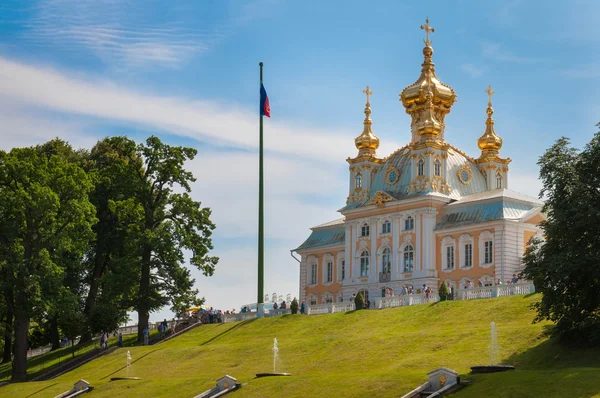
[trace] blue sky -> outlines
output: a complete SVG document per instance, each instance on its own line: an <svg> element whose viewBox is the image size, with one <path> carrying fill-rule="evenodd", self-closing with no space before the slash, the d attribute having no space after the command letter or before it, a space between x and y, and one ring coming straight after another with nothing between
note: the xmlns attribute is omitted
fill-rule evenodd
<svg viewBox="0 0 600 398"><path fill-rule="evenodd" d="M270 97L272 118L265 122L266 176L266 293L298 295L298 266L288 252L306 238L311 226L337 218L347 196L347 157L357 153L352 141L362 130L365 85L372 88L373 131L381 138L380 156L385 156L409 140L409 120L397 95L419 76L424 34L419 28L427 16L435 30L432 37L437 75L456 90L459 99L446 119L446 140L477 157L476 140L484 130L487 85L493 85L496 132L505 140L501 155L511 157L510 188L536 197L539 190L537 159L555 139L566 134L579 147L591 138L600 119L600 24L596 24L600 3L593 1L439 1L419 2L379 1L369 4L359 1L181 1L177 2L76 0L4 1L0 5L0 145L2 149L39 143L59 135L77 147L91 147L98 138L122 133L139 141L154 133L171 144L197 147L200 155L188 165L199 180L194 186L194 197L213 209L215 254L222 258L213 278L197 276L197 286L210 304L228 310L256 300L257 149L258 139L258 61L265 62L265 85ZM154 320L168 314L163 312L151 315Z"/></svg>

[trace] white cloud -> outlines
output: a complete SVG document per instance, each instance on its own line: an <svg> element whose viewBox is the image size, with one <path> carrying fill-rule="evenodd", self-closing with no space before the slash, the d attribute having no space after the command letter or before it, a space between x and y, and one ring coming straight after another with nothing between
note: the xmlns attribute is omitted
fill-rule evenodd
<svg viewBox="0 0 600 398"><path fill-rule="evenodd" d="M482 55L487 58L493 59L497 61L516 63L525 63L538 62L539 59L531 57L522 56L516 55L509 50L505 49L503 45L487 41L482 41Z"/></svg>
<svg viewBox="0 0 600 398"><path fill-rule="evenodd" d="M480 76L485 72L486 68L481 66L478 66L474 64L467 63L461 65L461 69L466 72L470 75L475 78Z"/></svg>
<svg viewBox="0 0 600 398"><path fill-rule="evenodd" d="M216 31L207 33L195 28L185 28L176 22L163 22L159 24L152 17L152 13L145 11L156 7L152 5L141 6L135 2L120 1L74 0L42 0L33 9L33 17L25 23L26 30L23 34L24 42L33 45L46 46L50 45L56 49L92 54L112 65L127 66L158 65L168 67L177 67L190 58L207 50L213 42L222 35ZM168 20L168 16L164 16L163 21Z"/></svg>
<svg viewBox="0 0 600 398"><path fill-rule="evenodd" d="M96 81L89 79L76 79L53 70L28 66L0 57L0 102L15 103L68 113L126 122L200 140L210 138L213 142L245 148L254 148L258 147L257 115L234 104L221 104L207 101L146 94L118 86L113 83ZM265 149L283 153L334 161L342 159L355 152L352 140L341 134L308 126L293 126L279 121L265 120ZM317 144L307 145L310 141Z"/></svg>
<svg viewBox="0 0 600 398"><path fill-rule="evenodd" d="M561 71L561 75L574 79L591 79L600 77L600 69L594 64L585 64Z"/></svg>

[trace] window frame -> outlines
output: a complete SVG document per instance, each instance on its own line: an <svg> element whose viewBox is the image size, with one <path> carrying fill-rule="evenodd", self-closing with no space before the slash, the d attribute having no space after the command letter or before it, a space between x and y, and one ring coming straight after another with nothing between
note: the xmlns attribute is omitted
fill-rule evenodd
<svg viewBox="0 0 600 398"><path fill-rule="evenodd" d="M445 269L450 270L454 270L455 268L455 259L456 255L455 250L455 246L456 245L453 244L445 246L446 250L445 249L446 262L445 266L446 265Z"/></svg>
<svg viewBox="0 0 600 398"><path fill-rule="evenodd" d="M404 221L404 230L407 231L413 231L414 229L414 219L413 217L409 215Z"/></svg>
<svg viewBox="0 0 600 398"><path fill-rule="evenodd" d="M414 246L410 243L403 248L403 272L405 273L409 273L414 272L414 265L415 253Z"/></svg>
<svg viewBox="0 0 600 398"><path fill-rule="evenodd" d="M363 250L359 258L360 258L360 277L369 277L370 275L370 254L368 250Z"/></svg>
<svg viewBox="0 0 600 398"><path fill-rule="evenodd" d="M369 237L370 235L370 227L368 223L364 223L361 227L361 237Z"/></svg>
<svg viewBox="0 0 600 398"><path fill-rule="evenodd" d="M355 175L355 189L359 189L362 188L362 174L363 173L359 172Z"/></svg>
<svg viewBox="0 0 600 398"><path fill-rule="evenodd" d="M497 172L496 175L496 189L502 189L503 187L503 177L501 173L499 172Z"/></svg>
<svg viewBox="0 0 600 398"><path fill-rule="evenodd" d="M310 265L310 285L317 285L318 283L318 263L316 262L311 262Z"/></svg>
<svg viewBox="0 0 600 398"><path fill-rule="evenodd" d="M441 162L439 159L435 159L434 162L434 175L438 177L442 176L441 175Z"/></svg>
<svg viewBox="0 0 600 398"><path fill-rule="evenodd" d="M425 163L423 158L420 158L417 162L417 176L419 177L424 176L424 167Z"/></svg>
<svg viewBox="0 0 600 398"><path fill-rule="evenodd" d="M381 234L390 234L391 232L391 222L390 224L389 220L385 220L382 224Z"/></svg>
<svg viewBox="0 0 600 398"><path fill-rule="evenodd" d="M381 268L383 273L391 273L392 266L391 257L391 249L388 247L386 247L382 250L381 255Z"/></svg>

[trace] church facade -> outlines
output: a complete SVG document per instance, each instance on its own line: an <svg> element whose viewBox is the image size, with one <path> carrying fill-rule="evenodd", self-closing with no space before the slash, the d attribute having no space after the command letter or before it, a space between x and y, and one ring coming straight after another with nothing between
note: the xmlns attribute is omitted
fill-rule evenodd
<svg viewBox="0 0 600 398"><path fill-rule="evenodd" d="M488 87L488 105L484 131L477 141L481 153L474 159L445 140L445 118L456 100L455 90L440 81L435 72L429 35L433 31L428 22L421 27L427 34L423 51L424 60L419 78L400 93L400 101L411 118L411 142L386 157L378 157L379 140L372 130L369 86L364 92L367 97L363 132L355 139L358 155L347 159L349 166L349 189L346 204L339 210L343 218L313 227L309 238L293 251L300 255L300 299L308 305L347 301L354 294L360 292L371 301L391 293L398 295L406 288L416 293L426 285L436 292L441 282L456 290L469 286L487 286L506 282L522 270L521 260L529 239L540 234L538 223L545 218L541 210L543 203L534 198L509 190L509 158L501 158L502 139L495 133L491 98L493 91Z"/></svg>

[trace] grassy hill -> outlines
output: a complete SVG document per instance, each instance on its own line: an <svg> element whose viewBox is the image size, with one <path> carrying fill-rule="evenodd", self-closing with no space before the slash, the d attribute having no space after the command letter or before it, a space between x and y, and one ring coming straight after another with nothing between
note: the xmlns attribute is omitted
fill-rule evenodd
<svg viewBox="0 0 600 398"><path fill-rule="evenodd" d="M10 385L0 389L0 396L23 397L50 397L67 390L80 378L86 379L96 388L88 397L140 396L165 397L175 396L191 397L214 386L215 380L225 374L235 377L245 386L230 396L247 397L397 397L426 381L426 372L444 365L466 375L472 365L489 364L490 322L496 322L502 362L515 364L518 370L501 374L466 377L475 381L473 385L459 392L457 396L485 397L490 396L523 397L577 396L590 397L600 392L600 349L575 351L557 345L547 337L549 324L531 324L534 314L528 307L540 297L536 295L530 297L518 296L484 300L447 302L392 309L362 311L314 316L286 316L236 323L201 326L182 336L156 346L119 349L115 352L54 380ZM277 371L291 372L293 377L254 379L255 373L273 371L272 352L273 338L278 338L280 359ZM142 381L110 381L111 376L125 376L126 350L130 350L134 361L128 375L142 377Z"/></svg>

